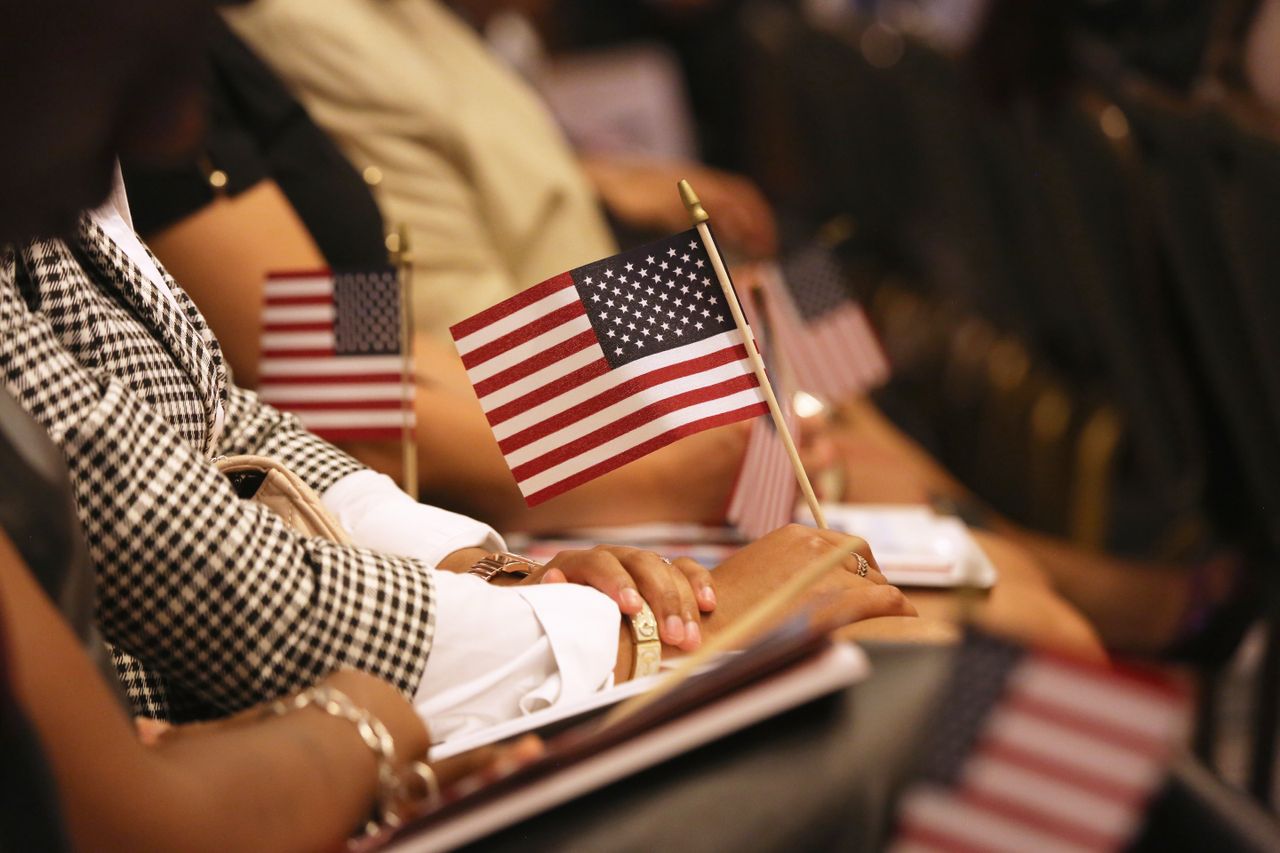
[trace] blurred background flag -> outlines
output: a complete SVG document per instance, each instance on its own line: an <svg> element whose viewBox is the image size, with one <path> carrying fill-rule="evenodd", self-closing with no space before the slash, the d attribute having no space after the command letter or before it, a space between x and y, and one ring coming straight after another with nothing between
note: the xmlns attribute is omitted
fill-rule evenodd
<svg viewBox="0 0 1280 853"><path fill-rule="evenodd" d="M323 270L273 274L265 281L259 393L262 399L278 408L295 413L308 429L329 440L401 440L406 423L414 423L412 374L405 376L402 334L402 297L397 270L390 268L347 272Z"/></svg>
<svg viewBox="0 0 1280 853"><path fill-rule="evenodd" d="M458 351L507 462L528 504L533 506L683 437L707 429L767 413L767 407L736 327L697 233L692 230L559 274L451 327Z"/></svg>
<svg viewBox="0 0 1280 853"><path fill-rule="evenodd" d="M747 449L732 492L726 518L747 539L756 539L791 522L794 517L798 488L789 457L771 418L763 417L755 420L748 438ZM779 396L788 428L795 434L798 424L788 396Z"/></svg>
<svg viewBox="0 0 1280 853"><path fill-rule="evenodd" d="M787 360L798 390L808 391L832 403L861 395L887 381L890 374L890 365L877 336L864 310L847 289L839 261L832 249L817 240L790 254L779 264L762 264L761 278L773 326L774 341Z"/></svg>
<svg viewBox="0 0 1280 853"><path fill-rule="evenodd" d="M1110 851L1123 849L1139 827L1148 801L1162 783L1175 747L1185 739L1189 718L1187 693L1156 675L1101 667L1029 652L975 634L961 647L951 680L925 743L923 774L899 802L898 833L891 851Z"/></svg>
<svg viewBox="0 0 1280 853"><path fill-rule="evenodd" d="M757 539L793 520L798 487L790 459L771 417L756 418L749 435L746 449L730 498L726 518L746 539ZM787 373L776 371L773 346L776 340L776 327L772 322L774 315L761 301L763 284L761 270L748 269L746 292L740 295L740 303L770 375L786 425L793 435L797 435L798 419L793 409Z"/></svg>

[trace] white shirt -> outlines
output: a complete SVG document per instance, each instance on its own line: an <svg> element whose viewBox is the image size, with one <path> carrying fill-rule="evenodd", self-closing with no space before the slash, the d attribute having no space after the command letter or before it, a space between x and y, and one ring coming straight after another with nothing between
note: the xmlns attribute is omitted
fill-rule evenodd
<svg viewBox="0 0 1280 853"><path fill-rule="evenodd" d="M414 704L429 725L434 742L595 692L612 685L621 614L613 600L591 588L569 584L526 587L492 587L476 577L435 570L436 623L432 646ZM384 553L413 558L434 568L446 555L464 548L505 549L504 541L491 527L468 517L417 502L400 490L390 478L367 469L342 477L320 497L358 545ZM172 291L132 228L128 203L117 167L116 183L106 203L90 215L152 284L177 305ZM220 406L214 432L221 432L224 416Z"/></svg>
<svg viewBox="0 0 1280 853"><path fill-rule="evenodd" d="M613 600L591 588L570 584L522 587L494 587L473 576L436 571L437 619L431 654L414 701L418 711L429 724L434 742L598 691L612 685L621 615ZM506 546L493 529L469 518L419 503L400 490L388 476L363 470L344 477L326 491L321 500L358 544L386 553L415 558L433 566L452 551L474 546L499 551Z"/></svg>

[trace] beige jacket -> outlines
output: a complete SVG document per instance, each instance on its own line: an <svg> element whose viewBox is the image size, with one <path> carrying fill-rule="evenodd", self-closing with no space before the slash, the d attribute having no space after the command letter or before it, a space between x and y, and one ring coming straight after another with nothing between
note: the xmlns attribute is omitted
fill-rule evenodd
<svg viewBox="0 0 1280 853"><path fill-rule="evenodd" d="M385 175L377 192L387 223L408 225L417 262L414 297L418 328L443 336L451 324L543 279L617 251L595 196L547 109L527 85L501 65L466 25L434 0L262 0L225 12L230 25L286 80L319 125L332 135L358 169L375 166Z"/></svg>

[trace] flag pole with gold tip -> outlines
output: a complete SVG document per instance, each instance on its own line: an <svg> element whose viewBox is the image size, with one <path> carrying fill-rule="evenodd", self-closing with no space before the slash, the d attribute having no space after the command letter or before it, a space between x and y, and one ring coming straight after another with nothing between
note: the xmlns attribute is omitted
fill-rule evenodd
<svg viewBox="0 0 1280 853"><path fill-rule="evenodd" d="M743 336L748 357L765 398L776 429L790 460L799 485L818 528L827 529L826 519L800 458L791 434L786 424L754 338L745 319L726 268L707 224L710 218L693 189L687 180L679 180L678 187L681 198L707 252L737 327Z"/></svg>

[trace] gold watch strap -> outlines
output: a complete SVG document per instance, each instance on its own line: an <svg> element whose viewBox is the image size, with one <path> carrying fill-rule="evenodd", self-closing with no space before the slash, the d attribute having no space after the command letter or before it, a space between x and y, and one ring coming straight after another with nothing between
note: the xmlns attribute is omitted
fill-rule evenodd
<svg viewBox="0 0 1280 853"><path fill-rule="evenodd" d="M661 657L661 644L656 617L646 602L640 612L633 616L627 617L631 628L631 633L634 644L633 657L630 678L635 678L655 674L660 671Z"/></svg>
<svg viewBox="0 0 1280 853"><path fill-rule="evenodd" d="M504 552L496 552L486 556L479 560L468 570L468 574L474 575L485 581L489 582L500 573L518 579L528 576L532 571L542 566L531 559L520 555Z"/></svg>

